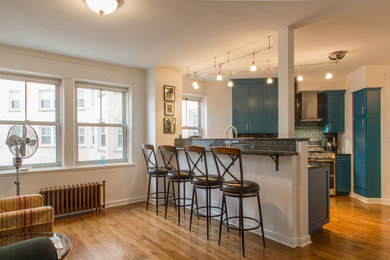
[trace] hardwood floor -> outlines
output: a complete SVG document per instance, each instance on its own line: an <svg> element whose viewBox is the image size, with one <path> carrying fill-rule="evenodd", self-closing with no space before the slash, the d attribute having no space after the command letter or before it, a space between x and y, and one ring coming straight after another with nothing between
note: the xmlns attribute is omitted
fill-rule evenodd
<svg viewBox="0 0 390 260"><path fill-rule="evenodd" d="M70 251L66 259L237 259L242 258L240 239L236 231L227 232L223 229L221 246L218 246L218 222L213 220L209 241L206 240L205 218L193 219L192 232L188 232L189 218L188 210L179 228L173 206L168 210L168 218L164 219L164 207L161 207L160 215L156 217L153 205L149 207L149 211L145 211L145 203L137 203L129 205L105 209L101 215L94 213L82 216L59 220L55 221L55 232L62 233L68 236L72 244ZM390 206L367 204L348 197L332 197L331 202L331 222L325 226L324 230L312 236L312 243L306 247L293 249L266 238L266 249L262 245L262 238L252 233L245 233L247 259L390 259Z"/></svg>

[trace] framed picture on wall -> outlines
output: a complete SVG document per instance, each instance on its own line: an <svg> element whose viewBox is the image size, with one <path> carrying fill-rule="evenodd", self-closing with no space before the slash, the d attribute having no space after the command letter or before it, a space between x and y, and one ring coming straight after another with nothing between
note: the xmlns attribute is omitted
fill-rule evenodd
<svg viewBox="0 0 390 260"><path fill-rule="evenodd" d="M163 123L164 129L164 133L169 134L173 134L175 133L176 123L176 118L170 117L164 117L164 121Z"/></svg>
<svg viewBox="0 0 390 260"><path fill-rule="evenodd" d="M175 107L174 102L164 102L164 115L167 116L174 116L175 110L174 112Z"/></svg>
<svg viewBox="0 0 390 260"><path fill-rule="evenodd" d="M164 85L164 101L175 101L175 88L174 86Z"/></svg>

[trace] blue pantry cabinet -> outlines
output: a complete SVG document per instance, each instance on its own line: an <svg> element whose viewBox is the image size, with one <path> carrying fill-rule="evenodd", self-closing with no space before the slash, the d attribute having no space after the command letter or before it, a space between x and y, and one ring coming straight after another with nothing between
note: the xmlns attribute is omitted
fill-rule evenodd
<svg viewBox="0 0 390 260"><path fill-rule="evenodd" d="M336 90L334 91L327 91L323 92L325 99L324 123L323 130L324 133L331 133L344 132L345 130L345 90Z"/></svg>
<svg viewBox="0 0 390 260"><path fill-rule="evenodd" d="M370 198L381 198L381 142L380 138L381 134L380 111L380 88L370 88L353 92L353 133L354 185L354 192L362 196Z"/></svg>
<svg viewBox="0 0 390 260"><path fill-rule="evenodd" d="M336 154L336 195L349 195L349 194L351 190L351 155L347 154Z"/></svg>
<svg viewBox="0 0 390 260"><path fill-rule="evenodd" d="M265 79L234 79L233 98L233 124L237 129L239 133L278 133L278 82L275 78L273 84L267 84Z"/></svg>

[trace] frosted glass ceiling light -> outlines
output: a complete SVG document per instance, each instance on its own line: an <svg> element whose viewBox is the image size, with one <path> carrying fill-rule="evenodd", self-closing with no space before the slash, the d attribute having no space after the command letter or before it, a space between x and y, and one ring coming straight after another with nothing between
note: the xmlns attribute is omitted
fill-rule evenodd
<svg viewBox="0 0 390 260"><path fill-rule="evenodd" d="M252 64L250 68L250 71L254 72L254 71L258 70L257 69L255 65L255 52L253 52L253 59Z"/></svg>
<svg viewBox="0 0 390 260"><path fill-rule="evenodd" d="M301 73L299 73L297 79L297 81L303 81L303 77Z"/></svg>
<svg viewBox="0 0 390 260"><path fill-rule="evenodd" d="M121 3L121 0L85 0L86 3L89 8L93 11L101 15L104 15L112 13L118 8Z"/></svg>
<svg viewBox="0 0 390 260"><path fill-rule="evenodd" d="M234 85L231 79L230 79L228 83L228 87L233 87Z"/></svg>

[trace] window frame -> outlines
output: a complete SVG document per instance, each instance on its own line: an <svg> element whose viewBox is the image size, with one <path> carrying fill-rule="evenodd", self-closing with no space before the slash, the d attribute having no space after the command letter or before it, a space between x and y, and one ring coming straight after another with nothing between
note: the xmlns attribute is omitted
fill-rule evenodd
<svg viewBox="0 0 390 260"><path fill-rule="evenodd" d="M85 164L97 164L101 163L101 159L80 161L79 158L78 127L82 126L87 127L97 127L97 135L95 135L95 144L90 146L95 147L97 144L98 150L103 150L107 149L107 128L105 133L106 137L106 143L105 147L100 147L100 131L101 127L122 127L123 135L123 144L122 153L123 157L120 159L109 159L105 158L105 163L111 163L128 162L128 137L127 133L128 129L127 111L128 105L128 98L129 88L123 87L117 87L106 85L102 85L93 83L81 82L75 82L75 105L74 103L75 111L75 138L74 161L76 165ZM109 91L118 92L122 93L122 123L86 123L78 122L77 104L78 96L78 88L87 89L105 91ZM102 121L102 100L103 96L101 91L99 94L100 102L100 117L99 121ZM85 99L85 93L84 96Z"/></svg>
<svg viewBox="0 0 390 260"><path fill-rule="evenodd" d="M199 97L189 96L183 95L182 98L183 101L189 101L187 100L193 101L197 101L198 103L198 127L184 126L183 124L182 129L183 130L198 130L201 138L202 136L203 138L203 124L202 117L203 109L202 111L203 103L203 98ZM188 112L183 108L182 109L182 118L183 116L184 111ZM190 137L187 138L191 138L191 135ZM186 123L187 125L187 122Z"/></svg>
<svg viewBox="0 0 390 260"><path fill-rule="evenodd" d="M39 127L42 126L54 127L55 130L52 133L53 136L55 132L55 139L51 138L53 144L53 140L55 140L56 144L42 146L45 147L55 147L56 151L56 158L55 162L32 163L32 164L27 163L23 163L23 167L41 168L46 167L61 166L62 152L61 132L60 111L60 91L61 79L48 77L42 77L32 76L25 74L14 74L0 71L0 79L7 80L12 80L22 82L24 82L24 98L22 97L20 98L20 102L24 101L24 120L0 120L0 125L12 125L23 123L33 126L39 137L40 133ZM36 121L28 120L28 103L34 100L28 100L28 83L38 83L43 84L54 85L54 107L50 110L55 112L55 120L50 122L46 121ZM0 166L0 170L12 169L15 167L11 163L10 165ZM22 109L22 104L20 103L21 107L19 111ZM38 93L39 102L40 102L40 98ZM40 146L40 142L38 141L38 142Z"/></svg>

